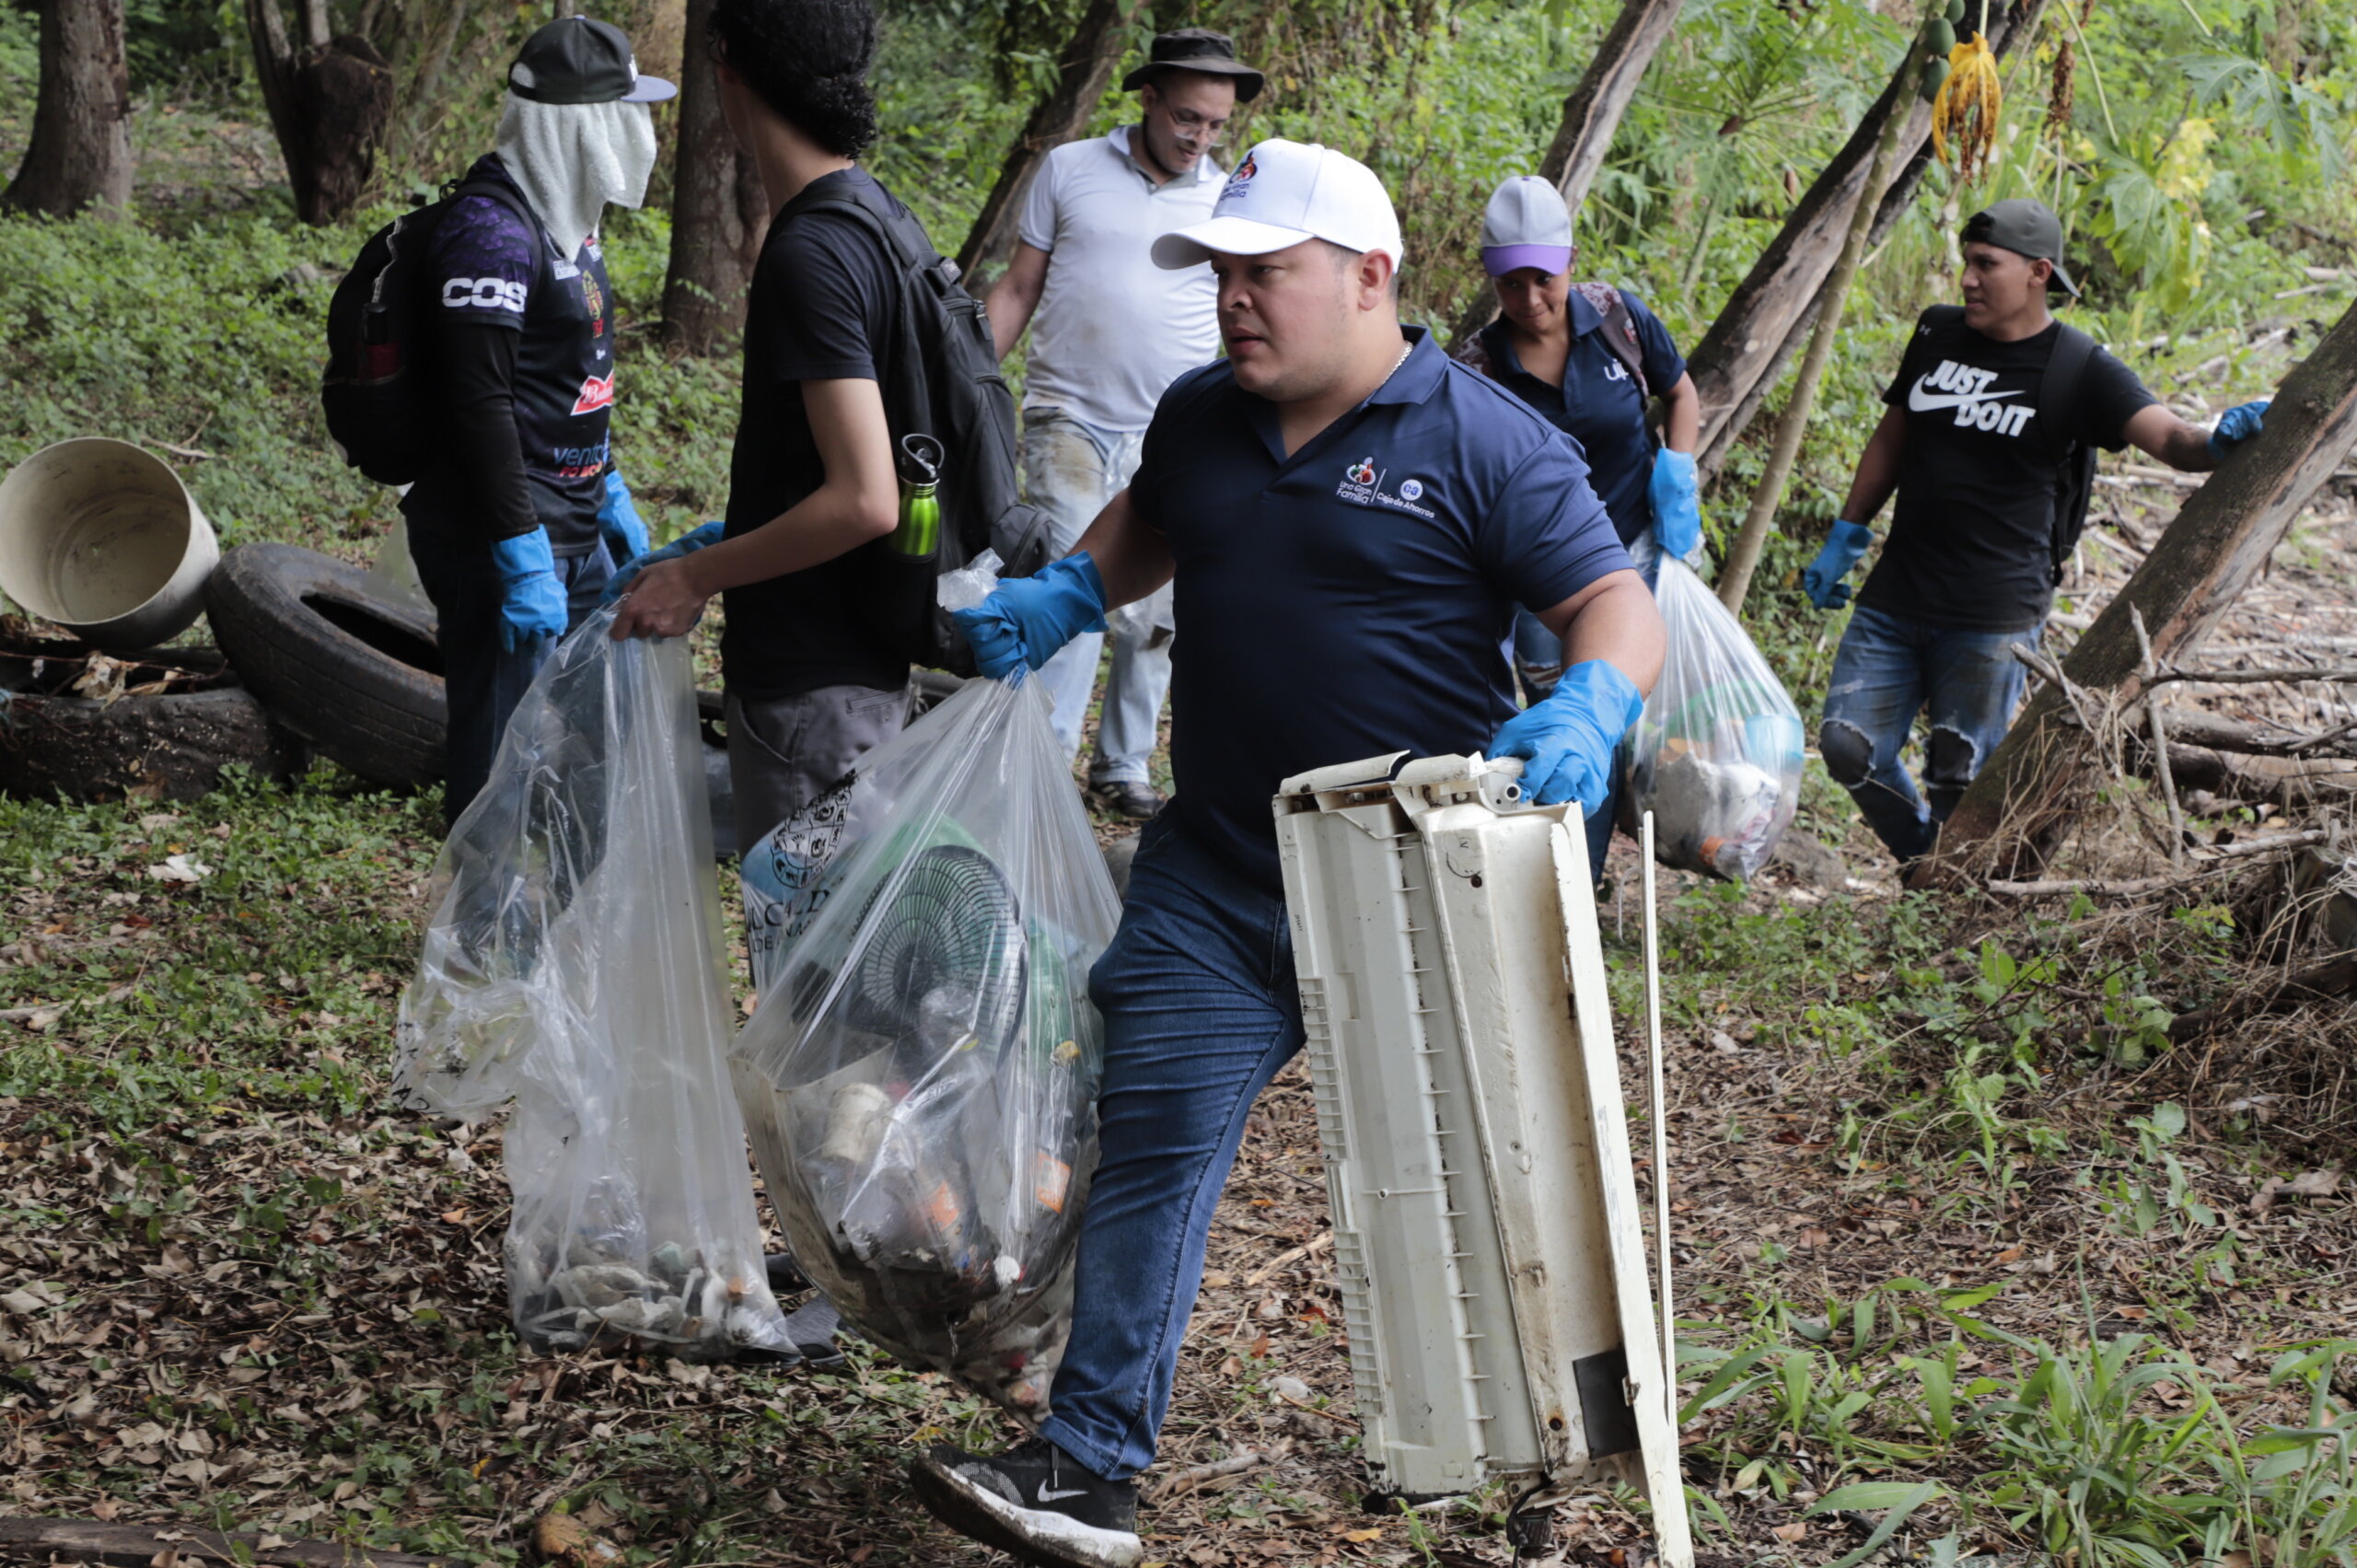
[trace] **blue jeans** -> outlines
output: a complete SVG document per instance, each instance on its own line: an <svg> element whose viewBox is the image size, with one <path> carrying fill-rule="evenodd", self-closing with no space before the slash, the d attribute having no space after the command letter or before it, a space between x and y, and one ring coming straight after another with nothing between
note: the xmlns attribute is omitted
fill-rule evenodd
<svg viewBox="0 0 2357 1568"><path fill-rule="evenodd" d="M1051 540L1056 555L1069 553L1111 497L1126 487L1140 460L1143 432L1109 431L1087 424L1057 409L1040 407L1024 413L1021 451L1028 499L1051 517ZM1150 761L1170 679L1170 588L1167 585L1145 600L1108 612L1107 620L1113 650L1101 712L1097 749L1088 772L1091 784L1150 783ZM1088 632L1074 638L1039 670L1052 701L1054 728L1068 758L1075 755L1106 634Z"/></svg>
<svg viewBox="0 0 2357 1568"><path fill-rule="evenodd" d="M1119 932L1090 974L1090 994L1106 1019L1106 1063L1099 1105L1102 1152L1082 1220L1073 1327L1042 1433L1087 1469L1109 1479L1133 1475L1150 1465L1169 1401L1181 1343L1199 1292L1209 1229L1254 1099L1305 1041L1286 906L1194 841L1168 813L1143 830Z"/></svg>
<svg viewBox="0 0 2357 1568"><path fill-rule="evenodd" d="M502 587L493 568L489 540L479 532L410 523L408 536L411 554L425 594L435 606L447 702L445 818L454 823L483 786L507 723L553 644L511 654L502 648L499 635ZM615 568L602 542L586 555L556 559L556 574L567 591L568 632L598 608L599 594Z"/></svg>
<svg viewBox="0 0 2357 1568"><path fill-rule="evenodd" d="M1905 867L1932 851L1943 823L2009 726L2025 685L2025 668L2008 651L2016 645L2036 648L2040 631L1991 632L1943 630L1862 606L1855 609L1838 649L1828 691L1818 746L1828 772L1852 794L1869 825ZM1901 759L1918 714L1929 709L1922 795Z"/></svg>

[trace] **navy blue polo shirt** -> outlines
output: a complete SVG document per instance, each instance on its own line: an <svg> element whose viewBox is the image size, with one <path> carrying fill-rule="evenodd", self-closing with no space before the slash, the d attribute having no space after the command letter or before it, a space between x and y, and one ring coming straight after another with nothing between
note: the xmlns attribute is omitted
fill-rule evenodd
<svg viewBox="0 0 2357 1568"><path fill-rule="evenodd" d="M1591 468L1593 483L1623 542L1632 542L1654 524L1649 485L1655 450L1645 422L1645 399L1624 360L1604 341L1604 316L1575 288L1566 299L1573 335L1561 388L1526 371L1515 351L1507 324L1501 319L1483 331L1480 342L1494 377L1579 444ZM1624 290L1620 292L1638 332L1641 365L1654 395L1666 395L1686 373L1686 364L1663 324L1639 298Z"/></svg>
<svg viewBox="0 0 2357 1568"><path fill-rule="evenodd" d="M1166 538L1176 565L1172 705L1175 810L1187 830L1272 893L1282 892L1271 800L1288 775L1405 749L1421 756L1483 751L1516 705L1502 645L1517 603L1542 611L1630 563L1570 441L1502 387L1446 356L1422 329L1407 329L1411 352L1381 389L1287 458L1274 404L1239 389L1225 360L1187 373L1166 392L1144 437L1142 459L1128 493L1134 516Z"/></svg>

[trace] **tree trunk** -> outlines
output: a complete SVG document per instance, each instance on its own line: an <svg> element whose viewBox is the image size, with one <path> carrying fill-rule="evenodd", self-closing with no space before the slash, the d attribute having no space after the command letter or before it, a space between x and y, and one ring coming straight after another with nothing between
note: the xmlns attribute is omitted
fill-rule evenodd
<svg viewBox="0 0 2357 1568"><path fill-rule="evenodd" d="M956 258L968 289L980 294L982 269L1001 267L1014 251L1022 204L1029 184L1048 152L1079 135L1107 89L1122 50L1145 0L1091 0L1063 52L1055 87L1035 106Z"/></svg>
<svg viewBox="0 0 2357 1568"><path fill-rule="evenodd" d="M1589 66L1564 102L1557 134L1538 172L1562 191L1568 208L1576 215L1608 153L1618 126L1652 58L1670 32L1684 0L1628 0L1599 44ZM1495 298L1484 281L1449 341L1454 345L1466 344L1496 316Z"/></svg>
<svg viewBox="0 0 2357 1568"><path fill-rule="evenodd" d="M1747 516L1731 546L1715 590L1731 614L1740 615L1749 583L1800 447L1819 384L1842 319L1848 295L1862 262L1902 126L1898 116L1890 116L1875 143L1859 198L1852 203L1852 215L1844 242L1821 292L1822 301L1797 379L1777 426L1767 463L1757 483ZM1920 41L1911 44L1899 68L1899 81L1920 73L1925 51Z"/></svg>
<svg viewBox="0 0 2357 1568"><path fill-rule="evenodd" d="M263 98L282 152L300 219L320 226L341 220L360 203L386 139L393 108L393 77L387 61L366 39L356 35L325 36L329 22L325 0L303 0L304 47L297 52L289 41L278 0L247 0L247 20Z"/></svg>
<svg viewBox="0 0 2357 1568"><path fill-rule="evenodd" d="M1910 203L1932 155L1928 141L1929 107L1918 94L1918 74L1911 46L1901 68L1834 158L1823 168L1687 360L1702 402L1697 462L1704 477L1715 472L1810 328L1822 304L1824 285L1844 240L1875 145L1895 114L1903 116L1900 145L1915 149L1880 203L1866 244L1878 245ZM2002 58L2016 41L2030 39L2047 0L2013 0L2001 10L1993 4L1988 31L1991 49Z"/></svg>
<svg viewBox="0 0 2357 1568"><path fill-rule="evenodd" d="M39 36L40 82L31 134L24 159L0 203L19 211L68 217L93 204L108 212L122 213L131 201L134 164L128 132L130 111L124 38L124 0L43 0Z"/></svg>
<svg viewBox="0 0 2357 1568"><path fill-rule="evenodd" d="M2254 579L2304 507L2357 442L2357 308L2352 308L2282 383L2270 408L2266 428L2189 498L2135 573L2064 659L2060 671L2073 686L2122 704L2135 702L2143 691L2142 653L2130 613L2134 606L2150 629L2154 658L2165 665L2200 645ZM1940 880L1957 875L2019 877L2043 866L2084 796L2089 738L2063 720L2070 709L2063 692L2048 684L2034 697L1965 795L1942 831Z"/></svg>
<svg viewBox="0 0 2357 1568"><path fill-rule="evenodd" d="M663 300L662 339L675 351L702 356L742 329L749 285L771 214L753 158L739 150L723 115L710 51L703 45L713 0L689 0L686 12L673 187L671 246Z"/></svg>

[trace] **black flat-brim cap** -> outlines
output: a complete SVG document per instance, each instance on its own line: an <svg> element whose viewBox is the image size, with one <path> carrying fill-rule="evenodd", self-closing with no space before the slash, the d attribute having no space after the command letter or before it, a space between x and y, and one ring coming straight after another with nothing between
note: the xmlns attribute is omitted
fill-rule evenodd
<svg viewBox="0 0 2357 1568"><path fill-rule="evenodd" d="M560 18L536 30L525 42L508 74L508 87L516 96L534 102L566 105L621 101L648 103L673 99L678 88L668 81L638 73L629 39L618 29L603 21L578 17Z"/></svg>
<svg viewBox="0 0 2357 1568"><path fill-rule="evenodd" d="M2048 206L2033 199L2015 198L2001 201L1973 215L1964 225L1960 236L1962 243L1984 243L2008 250L2034 260L2046 260L2053 266L2048 290L2077 297L2080 292L2067 273L2062 259L2063 237L2059 218Z"/></svg>
<svg viewBox="0 0 2357 1568"><path fill-rule="evenodd" d="M1231 37L1207 29L1189 28L1160 34L1152 42L1148 61L1129 71L1121 83L1123 91L1132 91L1172 70L1183 70L1235 78L1237 101L1250 102L1263 89L1264 74L1237 60Z"/></svg>

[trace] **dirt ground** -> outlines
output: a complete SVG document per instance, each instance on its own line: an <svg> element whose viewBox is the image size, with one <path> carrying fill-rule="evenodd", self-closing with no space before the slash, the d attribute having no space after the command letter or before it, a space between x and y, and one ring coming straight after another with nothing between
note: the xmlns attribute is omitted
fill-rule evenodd
<svg viewBox="0 0 2357 1568"><path fill-rule="evenodd" d="M389 813L355 883L295 862L261 890L290 927L350 919L354 886L373 900L351 949L289 970L208 951L227 912L136 871L177 836L218 857L284 848L284 826L212 803L63 853L62 877L17 889L9 909L11 996L81 976L87 1010L14 1007L0 1026L59 1042L73 1059L0 1101L0 1512L343 1539L469 1560L516 1560L534 1522L557 1504L643 1568L977 1563L988 1556L932 1526L909 1498L901 1466L922 1441L1003 1437L1012 1429L939 1376L899 1371L859 1346L840 1373L688 1366L654 1353L533 1357L509 1333L498 1251L506 1210L496 1127L460 1130L389 1112L383 1100L387 1044L431 844L422 815ZM1679 915L1667 962L1673 1243L1683 1340L1725 1347L1771 1320L1805 1339L1829 1333L1822 1312L1894 1280L1991 1291L1975 1310L1993 1328L2050 1339L2158 1331L2211 1373L2241 1418L2300 1414L2266 1376L2267 1347L2346 1332L2357 1313L2357 1220L2337 1174L2352 1151L2345 1005L2247 1029L2201 1055L2061 1074L2037 1114L2062 1150L1983 1189L1950 1190L1906 1155L1902 1125L1861 1146L1847 1129L1892 1092L1878 1072L1935 1080L1951 1066L1936 1027L1902 1028L1875 1072L1822 1046L1833 994L1899 984L1890 962L1870 955L1822 993L1785 993L1679 943L1728 929L1861 922L1898 897L1860 827L1822 857L1777 865L1735 902ZM1298 1063L1259 1105L1225 1199L1144 1519L1151 1563L1505 1563L1490 1499L1420 1516L1365 1514L1314 1115ZM2201 657L2256 665L2357 663L2357 510L2345 480L2314 511ZM1710 1410L1685 1431L1688 1481L1727 1516L1706 1533L1705 1563L1824 1563L1856 1545L1866 1521L1806 1514L1816 1487L1762 1488L1736 1472L1746 1407ZM2165 1098L2184 1104L2186 1191L2229 1216L2246 1261L2221 1276L2191 1230L2124 1237L2104 1182L2138 1164L2105 1131ZM114 998L124 954L177 942L213 970L251 964L258 1026L192 1013L153 1088L139 1075L165 1023ZM2096 610L2175 504L2176 485L2115 464L2116 517L2092 534L2064 629ZM1558 1511L1559 1561L1631 1568L1650 1559L1643 1505L1601 1488ZM2219 710L2313 730L2356 719L2340 684L2193 692ZM273 1087L224 1096L203 1087L211 1045L252 1028ZM2085 923L2085 946L2155 949L2165 915L2126 912ZM1955 917L1956 951L2023 925L2017 911L1979 904ZM1770 1445L1803 1481L1858 1460L1796 1435ZM1966 1543L1993 1561L2035 1561L2025 1540L1982 1516ZM1634 906L1606 908L1615 969L1631 972ZM1623 1082L1642 1084L1636 1023L1620 992ZM1259 1463L1205 1481L1197 1469L1249 1451ZM1610 870L1625 895L1642 873L1622 843ZM1893 1550L1956 1524L1934 1508Z"/></svg>

